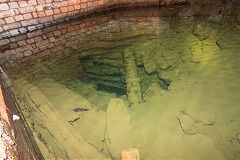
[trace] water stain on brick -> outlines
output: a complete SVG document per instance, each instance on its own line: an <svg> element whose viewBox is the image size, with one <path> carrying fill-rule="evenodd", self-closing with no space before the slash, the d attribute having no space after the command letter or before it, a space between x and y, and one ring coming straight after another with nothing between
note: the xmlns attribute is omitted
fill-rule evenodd
<svg viewBox="0 0 240 160"><path fill-rule="evenodd" d="M30 20L23 21L21 22L22 26L23 26L26 27L24 26L35 25L39 23L37 19L32 19Z"/></svg>
<svg viewBox="0 0 240 160"><path fill-rule="evenodd" d="M21 27L21 24L19 23L11 23L13 24L4 25L3 28L5 30L15 29Z"/></svg>
<svg viewBox="0 0 240 160"><path fill-rule="evenodd" d="M55 5L51 5L49 6L43 7L43 11L52 10L56 8L56 6Z"/></svg>
<svg viewBox="0 0 240 160"><path fill-rule="evenodd" d="M8 32L12 35L10 36L16 36L20 34L18 30L16 29L12 30L11 30Z"/></svg>
<svg viewBox="0 0 240 160"><path fill-rule="evenodd" d="M6 43L5 41L5 43L1 42L3 40L0 40L0 50L1 52L5 52L5 51L10 49L10 46L9 45L5 45L3 44L8 44L9 42Z"/></svg>
<svg viewBox="0 0 240 160"><path fill-rule="evenodd" d="M21 35L11 38L10 39L11 42L15 42L23 40L27 38L27 36L25 35Z"/></svg>

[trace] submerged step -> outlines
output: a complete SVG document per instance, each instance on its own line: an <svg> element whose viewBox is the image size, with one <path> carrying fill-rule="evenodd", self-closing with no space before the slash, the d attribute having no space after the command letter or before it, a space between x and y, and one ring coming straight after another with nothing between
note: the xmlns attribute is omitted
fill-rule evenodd
<svg viewBox="0 0 240 160"><path fill-rule="evenodd" d="M78 108L85 109L92 109L92 105L86 99L79 95L75 93L69 89L55 81L51 79L46 78L39 83L38 82L37 86L42 92L49 100L53 105L55 108L63 117L65 119L68 121L72 120L78 117L77 113L74 112L74 109Z"/></svg>
<svg viewBox="0 0 240 160"><path fill-rule="evenodd" d="M130 104L130 105L135 104L143 103L142 102L142 97L141 92L140 79L138 76L136 62L134 52L132 52L130 48L126 48L124 51L123 56L124 60L125 72L125 80L127 88L127 94L128 100Z"/></svg>
<svg viewBox="0 0 240 160"><path fill-rule="evenodd" d="M62 97L63 99L56 103L56 101L53 103L49 101L49 97L46 97L40 89L36 87L22 79L17 81L19 93L17 99L19 104L21 104L21 108L28 123L33 133L35 139L39 146L41 151L46 159L58 158L69 159L106 159L106 157L102 154L95 148L89 144L79 135L65 119L64 115L60 112L63 107L66 107L67 99ZM55 108L55 104L59 104L60 108ZM49 90L49 94L54 93ZM64 105L60 105L61 102ZM74 111L71 112L75 113ZM63 102L66 101L66 103Z"/></svg>

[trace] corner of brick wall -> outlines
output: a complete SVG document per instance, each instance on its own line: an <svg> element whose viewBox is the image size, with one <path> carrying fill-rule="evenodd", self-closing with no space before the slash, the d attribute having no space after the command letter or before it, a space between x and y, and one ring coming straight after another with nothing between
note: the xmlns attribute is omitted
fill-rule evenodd
<svg viewBox="0 0 240 160"><path fill-rule="evenodd" d="M89 14L96 12L108 10L114 8L123 7L138 6L155 5L159 5L159 0L9 0L0 0L0 64L4 65L7 63L11 63L39 52L45 51L45 53L53 51L50 49L55 47L53 43L54 39L53 36L58 36L59 32L65 32L64 30L56 31L51 34L46 34L53 31L59 28L57 24L70 19Z"/></svg>

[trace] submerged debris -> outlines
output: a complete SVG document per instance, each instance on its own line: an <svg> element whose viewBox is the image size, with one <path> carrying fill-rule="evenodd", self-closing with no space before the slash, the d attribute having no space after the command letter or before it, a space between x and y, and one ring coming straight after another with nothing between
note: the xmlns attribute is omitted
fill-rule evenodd
<svg viewBox="0 0 240 160"><path fill-rule="evenodd" d="M221 50L223 49L219 42L219 40L218 41L217 39L216 44Z"/></svg>
<svg viewBox="0 0 240 160"><path fill-rule="evenodd" d="M77 123L75 122L81 118L79 117L73 120L68 121L73 127L74 123Z"/></svg>
<svg viewBox="0 0 240 160"><path fill-rule="evenodd" d="M80 112L89 111L91 109L81 108L76 108L72 110L75 112Z"/></svg>

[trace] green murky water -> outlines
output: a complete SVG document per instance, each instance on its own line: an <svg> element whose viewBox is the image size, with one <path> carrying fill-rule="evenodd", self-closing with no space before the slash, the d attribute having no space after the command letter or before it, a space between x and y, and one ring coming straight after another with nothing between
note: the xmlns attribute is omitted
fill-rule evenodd
<svg viewBox="0 0 240 160"><path fill-rule="evenodd" d="M47 59L32 67L24 65L8 72L14 83L17 100L24 115L43 154L46 159L56 158L71 159L81 158L86 159L118 159L122 150L129 148L139 148L140 159L175 159L218 160L222 159L229 160L235 160L240 159L240 47L240 27L238 23L231 23L225 24L205 18L194 17L178 18L159 17L158 25L154 28L147 28L118 33L111 33L105 39L89 43L74 53L68 52L69 56L61 60L53 61Z"/></svg>

